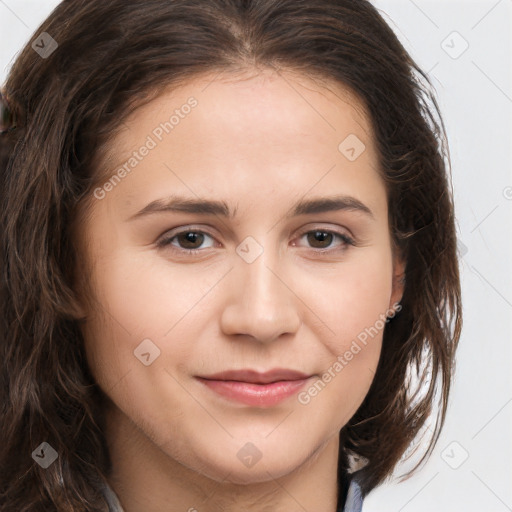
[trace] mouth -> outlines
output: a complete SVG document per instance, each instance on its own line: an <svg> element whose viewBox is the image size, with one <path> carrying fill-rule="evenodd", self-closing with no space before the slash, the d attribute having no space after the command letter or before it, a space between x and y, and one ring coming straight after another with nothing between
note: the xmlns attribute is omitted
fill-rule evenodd
<svg viewBox="0 0 512 512"><path fill-rule="evenodd" d="M314 376L293 370L285 369L274 369L263 373L252 370L232 370L195 378L214 393L226 399L257 407L270 407L278 404L296 393Z"/></svg>

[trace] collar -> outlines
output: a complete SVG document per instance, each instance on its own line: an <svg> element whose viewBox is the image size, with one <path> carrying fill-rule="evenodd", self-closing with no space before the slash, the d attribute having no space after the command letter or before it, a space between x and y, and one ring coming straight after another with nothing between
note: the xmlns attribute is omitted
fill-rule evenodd
<svg viewBox="0 0 512 512"><path fill-rule="evenodd" d="M352 477L350 480L349 486L346 499L344 507L342 503L337 510L337 512L362 512L363 499L361 489L356 479Z"/></svg>
<svg viewBox="0 0 512 512"><path fill-rule="evenodd" d="M363 500L361 490L359 485L355 479L351 477L350 481L345 504L340 504L338 507L336 512L362 512L362 508ZM106 485L104 488L104 494L108 504L108 512L125 512L121 505L117 496L110 486Z"/></svg>

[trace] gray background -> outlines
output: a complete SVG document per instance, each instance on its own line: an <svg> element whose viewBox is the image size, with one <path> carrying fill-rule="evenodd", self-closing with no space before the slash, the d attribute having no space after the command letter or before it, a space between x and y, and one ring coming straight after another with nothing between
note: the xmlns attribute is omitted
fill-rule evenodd
<svg viewBox="0 0 512 512"><path fill-rule="evenodd" d="M512 511L512 388L511 383L512 321L511 223L512 200L512 122L511 38L512 18L512 0L373 0L415 60L431 77L446 124L451 152L463 285L464 327L457 359L457 371L445 426L438 444L427 464L415 475L400 483L398 478L413 466L411 462L400 464L391 480L366 497L364 512L499 512ZM24 44L31 38L41 22L59 2L55 0L0 0L0 83L4 81L11 62Z"/></svg>

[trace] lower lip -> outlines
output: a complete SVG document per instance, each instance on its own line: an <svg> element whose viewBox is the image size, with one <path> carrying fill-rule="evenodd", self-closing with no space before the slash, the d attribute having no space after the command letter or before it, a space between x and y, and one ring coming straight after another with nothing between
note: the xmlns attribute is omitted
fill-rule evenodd
<svg viewBox="0 0 512 512"><path fill-rule="evenodd" d="M276 405L299 391L309 379L307 378L299 380L289 381L280 381L267 384L258 384L236 381L208 380L209 379L198 378L199 381L218 394L226 398L243 403L247 405L265 407Z"/></svg>

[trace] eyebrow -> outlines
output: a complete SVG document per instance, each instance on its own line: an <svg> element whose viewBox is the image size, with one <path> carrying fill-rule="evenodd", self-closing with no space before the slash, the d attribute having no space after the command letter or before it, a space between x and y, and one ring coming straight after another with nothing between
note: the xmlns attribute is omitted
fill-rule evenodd
<svg viewBox="0 0 512 512"><path fill-rule="evenodd" d="M172 196L164 199L158 199L151 202L135 214L128 218L129 221L141 218L152 214L168 212L182 212L203 215L214 215L232 219L236 216L237 208L232 212L225 201L210 200L201 198L189 198L177 196ZM349 196L334 196L332 197L322 197L305 200L302 200L293 205L286 217L288 218L296 216L346 210L347 211L355 211L363 213L374 219L374 215L370 208L356 198Z"/></svg>

